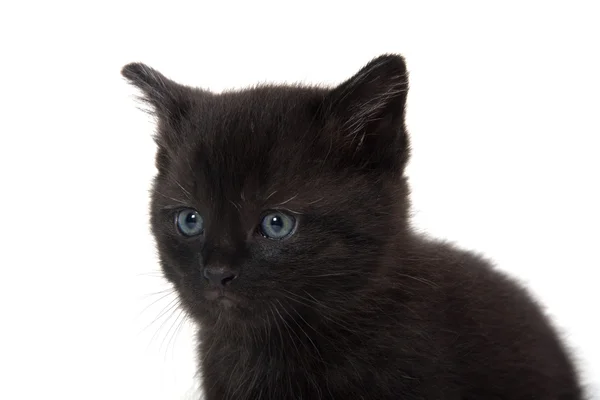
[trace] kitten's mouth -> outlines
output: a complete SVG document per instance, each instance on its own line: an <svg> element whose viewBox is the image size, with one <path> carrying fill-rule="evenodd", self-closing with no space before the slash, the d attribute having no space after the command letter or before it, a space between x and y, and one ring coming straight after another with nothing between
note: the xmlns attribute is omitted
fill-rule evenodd
<svg viewBox="0 0 600 400"><path fill-rule="evenodd" d="M240 301L239 297L221 288L222 289L209 289L205 291L205 298L210 301L217 303L226 307L231 307L236 305Z"/></svg>

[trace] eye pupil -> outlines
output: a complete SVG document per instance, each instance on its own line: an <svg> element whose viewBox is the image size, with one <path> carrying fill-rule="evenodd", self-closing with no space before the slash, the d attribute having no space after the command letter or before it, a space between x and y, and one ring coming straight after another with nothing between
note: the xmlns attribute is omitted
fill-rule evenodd
<svg viewBox="0 0 600 400"><path fill-rule="evenodd" d="M274 231L278 232L282 230L284 226L284 224L281 217L277 216L273 216L275 217L272 217L270 223L271 227Z"/></svg>
<svg viewBox="0 0 600 400"><path fill-rule="evenodd" d="M193 227L197 222L197 215L194 213L189 213L186 218L186 224L191 227Z"/></svg>

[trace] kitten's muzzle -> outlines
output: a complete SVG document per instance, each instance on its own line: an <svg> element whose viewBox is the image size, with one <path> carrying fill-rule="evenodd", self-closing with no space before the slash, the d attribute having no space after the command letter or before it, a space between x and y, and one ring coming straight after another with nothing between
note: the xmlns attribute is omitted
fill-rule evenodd
<svg viewBox="0 0 600 400"><path fill-rule="evenodd" d="M229 285L232 281L238 277L238 274L229 267L221 266L208 266L204 268L203 275L205 279L206 279L210 286L219 288L223 288Z"/></svg>

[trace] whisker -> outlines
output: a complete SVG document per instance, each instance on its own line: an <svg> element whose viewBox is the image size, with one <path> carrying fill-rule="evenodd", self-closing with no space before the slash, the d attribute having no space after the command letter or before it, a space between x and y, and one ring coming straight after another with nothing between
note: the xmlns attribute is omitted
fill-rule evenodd
<svg viewBox="0 0 600 400"><path fill-rule="evenodd" d="M311 205L323 200L325 198L323 197L320 198L311 202L306 203L309 205Z"/></svg>
<svg viewBox="0 0 600 400"><path fill-rule="evenodd" d="M309 341L312 345L316 352L320 360L320 361L324 362L324 360L321 354L313 340L312 340L308 334L295 319L296 318L291 318L291 322L292 320L304 334ZM311 325L301 316L294 308L294 310L299 317L309 326ZM284 307L278 299L275 300L282 306L282 309L286 309ZM317 332L316 329L312 328L312 325L311 328Z"/></svg>
<svg viewBox="0 0 600 400"><path fill-rule="evenodd" d="M191 200L192 196L189 191L186 190L176 179L172 178L173 182L174 182Z"/></svg>
<svg viewBox="0 0 600 400"><path fill-rule="evenodd" d="M281 203L277 204L277 206L280 206L285 204L291 201L296 198L299 194L299 193L295 195L285 201Z"/></svg>
<svg viewBox="0 0 600 400"><path fill-rule="evenodd" d="M160 319L165 316L165 314L174 310L180 304L179 299L177 296L176 298L172 299L165 307L163 310L152 322L142 329L142 333L144 331L154 324Z"/></svg>
<svg viewBox="0 0 600 400"><path fill-rule="evenodd" d="M175 292L173 291L175 290L171 289L167 291L163 294L159 298L153 301L143 309L140 313L140 315L141 315L158 302L164 299ZM155 294L160 294L160 292L159 292Z"/></svg>
<svg viewBox="0 0 600 400"><path fill-rule="evenodd" d="M294 339L292 338L291 333L294 333L298 339L300 339L291 328L287 323L282 315L279 311L277 307L274 304L274 308L276 312L279 316L281 320L284 324L284 327L288 333L289 338L293 345L296 350L297 354L300 355L300 352L298 348L295 343Z"/></svg>
<svg viewBox="0 0 600 400"><path fill-rule="evenodd" d="M238 204L230 200L228 200L230 204L231 204L239 211L241 211L241 205Z"/></svg>
<svg viewBox="0 0 600 400"><path fill-rule="evenodd" d="M277 190L274 191L270 194L264 199L266 201L267 200L277 193Z"/></svg>
<svg viewBox="0 0 600 400"><path fill-rule="evenodd" d="M177 302L171 302L172 305L167 309L160 314L163 316L167 313L169 313L168 317L163 321L159 327L155 332L151 338L149 344L153 343L157 336L163 329L166 323L170 321L174 316L177 309L181 304L176 297ZM156 322L160 317L159 315L149 326ZM162 347L162 341L159 348L160 350Z"/></svg>
<svg viewBox="0 0 600 400"><path fill-rule="evenodd" d="M154 190L155 192L160 195L177 203L182 205L187 206L188 203L186 201L180 200L170 196L166 195L155 189Z"/></svg>
<svg viewBox="0 0 600 400"><path fill-rule="evenodd" d="M439 288L439 285L431 281L424 278L414 276L397 272L396 271L396 275L408 278L428 285L433 288Z"/></svg>
<svg viewBox="0 0 600 400"><path fill-rule="evenodd" d="M295 214L300 215L304 215L304 213L287 208L289 209L287 210Z"/></svg>
<svg viewBox="0 0 600 400"><path fill-rule="evenodd" d="M185 316L184 309L180 307L180 310L171 326L168 331L167 331L159 348L161 350L163 346L166 339L167 341L164 352L164 361L167 362L167 357L171 343L175 337L175 335L181 323L185 320ZM173 357L174 349L170 355Z"/></svg>
<svg viewBox="0 0 600 400"><path fill-rule="evenodd" d="M282 289L291 295L297 297L295 298L283 295L288 299L296 302L307 307L315 308L313 306L319 306L323 310L331 312L328 314L321 312L320 311L319 315L326 320L337 325L345 330L349 332L356 332L356 329L354 328L345 321L334 317L334 313L338 313L339 311L330 307L326 306L315 299L308 292L304 291L307 295L311 296L315 300L311 300L307 298L288 291L284 289ZM303 300L298 300L298 298L302 299Z"/></svg>
<svg viewBox="0 0 600 400"><path fill-rule="evenodd" d="M151 277L156 278L156 277L164 279L164 276L162 272L160 271L153 271L155 272L150 272L140 273L136 274L136 277Z"/></svg>
<svg viewBox="0 0 600 400"><path fill-rule="evenodd" d="M143 298L145 299L149 297L160 295L168 292L173 293L175 293L175 289L173 288L170 288L162 290L155 292L149 293L144 295Z"/></svg>
<svg viewBox="0 0 600 400"><path fill-rule="evenodd" d="M272 314L274 318L274 323L277 329L278 330L282 345L285 343L283 339L283 336L278 324L277 319L273 311L273 309L270 304L269 307L269 309Z"/></svg>
<svg viewBox="0 0 600 400"><path fill-rule="evenodd" d="M302 276L305 278L318 278L322 277L339 276L347 276L351 274L343 272L341 273L332 273L317 275L308 276L306 275Z"/></svg>

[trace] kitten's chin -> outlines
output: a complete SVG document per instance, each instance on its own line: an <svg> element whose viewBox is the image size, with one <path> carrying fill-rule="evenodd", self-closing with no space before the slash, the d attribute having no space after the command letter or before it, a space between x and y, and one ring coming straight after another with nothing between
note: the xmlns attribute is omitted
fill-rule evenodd
<svg viewBox="0 0 600 400"><path fill-rule="evenodd" d="M205 291L204 296L211 305L228 309L239 306L241 301L243 300L241 297L223 289L218 289L209 289Z"/></svg>

